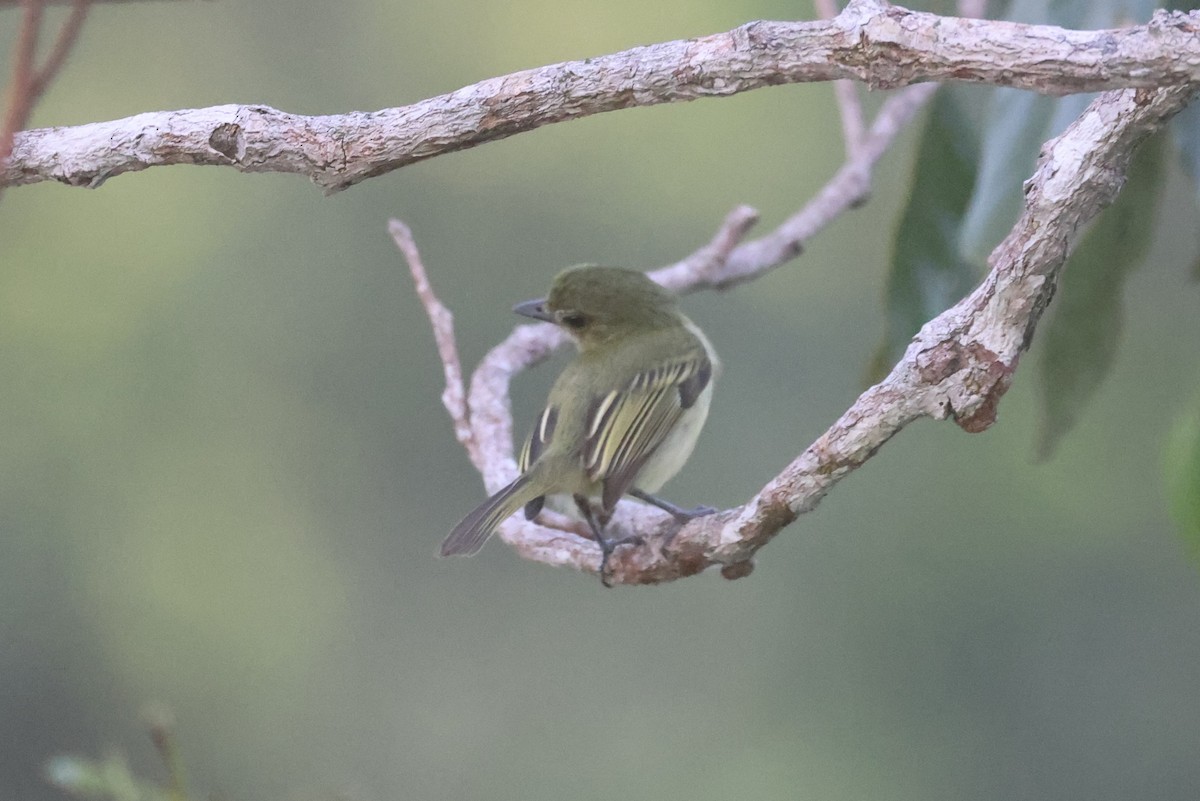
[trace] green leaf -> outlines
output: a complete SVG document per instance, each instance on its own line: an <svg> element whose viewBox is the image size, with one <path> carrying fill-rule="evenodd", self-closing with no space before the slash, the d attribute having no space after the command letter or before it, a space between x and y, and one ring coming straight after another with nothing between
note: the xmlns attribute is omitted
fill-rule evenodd
<svg viewBox="0 0 1200 801"><path fill-rule="evenodd" d="M1172 515L1193 557L1200 561L1200 397L1193 410L1179 419L1173 429L1165 451L1165 476Z"/></svg>
<svg viewBox="0 0 1200 801"><path fill-rule="evenodd" d="M1061 439L1071 429L1111 368L1119 341L1121 325L1121 298L1124 282L1149 251L1156 220L1156 209L1161 195L1165 137L1158 135L1144 142L1132 160L1127 183L1113 204L1098 216L1068 261L1058 291L1053 316L1046 327L1038 365L1038 373L1042 421L1038 438L1038 460L1049 458Z"/></svg>
<svg viewBox="0 0 1200 801"><path fill-rule="evenodd" d="M960 251L964 258L979 266L984 266L991 251L1009 231L1021 212L1023 197L1021 190L1022 182L1033 172L1039 147L1048 137L1049 125L1054 109L1054 99L1022 90L1000 88L993 91L985 118L985 131L975 190L966 212L961 235Z"/></svg>
<svg viewBox="0 0 1200 801"><path fill-rule="evenodd" d="M976 279L972 268L958 256L958 237L961 220L975 179L976 147L977 137L965 112L961 93L951 87L940 90L932 103L919 144L909 199L895 234L886 293L886 328L884 340L872 360L868 378L872 382L879 380L902 355L909 341L924 323L957 301L972 287Z"/></svg>
<svg viewBox="0 0 1200 801"><path fill-rule="evenodd" d="M996 88L988 101L978 180L963 225L960 253L972 263L983 267L990 252L1006 235L1021 213L1023 197L1022 183L1033 171L1041 144L1068 127L1095 95L1076 95L1060 98L1045 97L1023 90ZM1015 0L1006 18L1012 21L1084 29L1108 28L1147 20L1156 6L1152 0Z"/></svg>
<svg viewBox="0 0 1200 801"><path fill-rule="evenodd" d="M884 340L874 355L867 372L868 381L878 381L896 361L920 326L964 295L975 282L973 267L983 268L993 247L1003 239L1019 216L1023 201L1022 182L1033 172L1041 144L1067 127L1083 110L1095 95L1073 95L1056 99L1021 90L1001 88L990 91L983 116L982 139L972 126L979 96L978 92L965 101L960 87L948 87L936 96L922 136L910 197L895 238L887 290L887 321ZM1154 0L1013 0L1007 19L1080 28L1104 28L1150 18Z"/></svg>

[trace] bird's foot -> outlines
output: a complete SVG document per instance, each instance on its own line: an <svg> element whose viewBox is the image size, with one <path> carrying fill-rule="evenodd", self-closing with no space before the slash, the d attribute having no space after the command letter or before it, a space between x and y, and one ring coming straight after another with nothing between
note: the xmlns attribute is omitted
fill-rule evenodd
<svg viewBox="0 0 1200 801"><path fill-rule="evenodd" d="M704 505L694 507L685 509L677 507L669 512L675 519L681 523L685 523L695 518L714 514L719 510L713 507Z"/></svg>
<svg viewBox="0 0 1200 801"><path fill-rule="evenodd" d="M702 505L688 509L684 509L677 507L673 510L667 510L674 518L676 525L666 536L659 551L665 553L669 549L677 535L687 523L696 518L715 514L718 510L709 506Z"/></svg>
<svg viewBox="0 0 1200 801"><path fill-rule="evenodd" d="M661 509L674 517L681 525L695 518L712 514L719 510L712 507L703 505L690 508L684 508L651 494L634 488L628 492L631 496Z"/></svg>
<svg viewBox="0 0 1200 801"><path fill-rule="evenodd" d="M639 546L644 544L644 539L637 535L632 535L616 540L610 540L600 537L596 540L601 550L601 562L599 570L599 575L602 585L608 588L612 587L609 577L608 569L610 558L617 548L623 545L635 545Z"/></svg>

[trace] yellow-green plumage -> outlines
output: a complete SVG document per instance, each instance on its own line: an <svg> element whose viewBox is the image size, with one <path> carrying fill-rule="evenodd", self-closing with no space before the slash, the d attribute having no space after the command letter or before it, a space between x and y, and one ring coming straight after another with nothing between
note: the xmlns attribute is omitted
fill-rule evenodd
<svg viewBox="0 0 1200 801"><path fill-rule="evenodd" d="M551 389L546 405L519 455L520 477L482 504L459 523L443 543L441 554L473 554L501 522L524 506L528 517L536 516L547 496L565 495L587 498L597 519L607 521L620 497L631 491L654 493L677 472L690 454L708 411L717 359L702 332L676 309L675 298L640 272L619 268L587 266L566 270L556 278L548 299L519 305L516 311L558 324L572 334L580 349L576 357L566 366Z"/></svg>

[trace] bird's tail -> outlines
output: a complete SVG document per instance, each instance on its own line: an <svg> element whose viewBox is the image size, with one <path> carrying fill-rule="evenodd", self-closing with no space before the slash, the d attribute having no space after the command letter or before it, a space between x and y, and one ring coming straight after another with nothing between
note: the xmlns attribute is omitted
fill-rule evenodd
<svg viewBox="0 0 1200 801"><path fill-rule="evenodd" d="M457 524L441 545L440 556L460 555L469 556L478 552L488 538L501 523L540 494L530 486L531 473L525 473L482 503Z"/></svg>

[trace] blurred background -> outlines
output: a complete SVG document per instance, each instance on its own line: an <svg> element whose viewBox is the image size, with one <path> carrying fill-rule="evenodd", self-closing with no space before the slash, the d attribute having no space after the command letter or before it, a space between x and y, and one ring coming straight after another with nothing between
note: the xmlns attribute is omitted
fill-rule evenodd
<svg viewBox="0 0 1200 801"><path fill-rule="evenodd" d="M141 776L163 776L139 715L150 701L168 705L196 797L283 799L1012 799L1200 798L1200 577L1167 516L1160 457L1174 419L1200 392L1200 288L1189 277L1197 245L1193 192L1173 166L1153 254L1129 283L1125 337L1112 377L1052 461L1036 465L1033 371L1019 371L994 427L979 437L930 421L910 428L761 553L753 576L730 583L711 573L663 587L603 589L595 578L522 561L495 541L475 560L434 559L440 539L484 494L439 402L443 377L427 322L385 224L394 215L411 224L438 293L455 312L459 345L469 366L512 328L511 303L541 294L561 266L587 261L653 268L691 253L736 203L751 203L772 227L810 197L841 163L840 128L829 85L777 87L726 99L614 113L548 128L406 168L327 199L303 178L187 166L119 176L95 192L48 184L7 190L0 210L0 797L31 801L63 797L42 778L52 755L124 753ZM35 126L70 125L152 111L246 101L306 114L398 106L513 70L727 29L752 19L811 16L807 3L482 1L273 4L222 1L97 5L67 68L35 114ZM855 397L883 329L881 304L892 233L905 197L915 138L911 131L881 163L871 201L813 240L802 257L750 286L685 301L728 363L695 458L664 494L683 504L738 505L831 423ZM552 364L522 377L514 391L518 429L526 427L556 370ZM7 64L19 10L0 8L0 54Z"/></svg>

